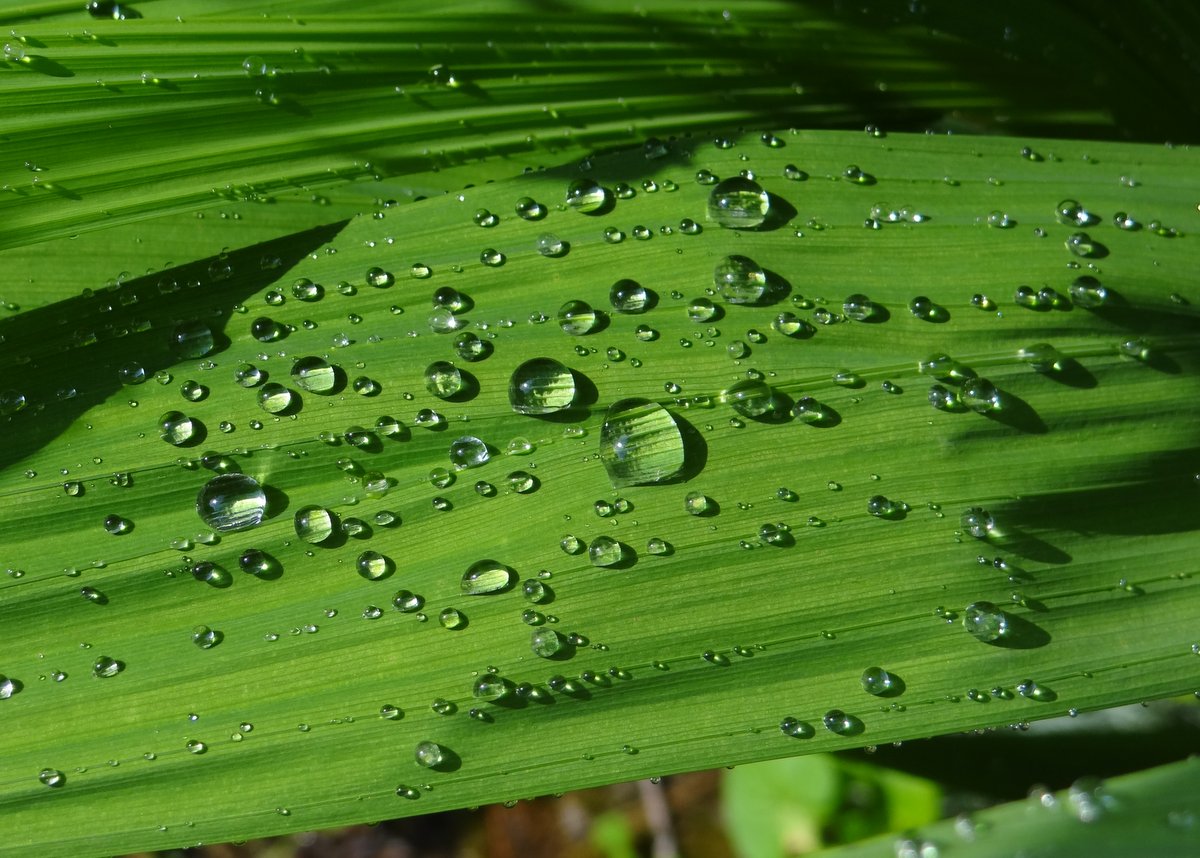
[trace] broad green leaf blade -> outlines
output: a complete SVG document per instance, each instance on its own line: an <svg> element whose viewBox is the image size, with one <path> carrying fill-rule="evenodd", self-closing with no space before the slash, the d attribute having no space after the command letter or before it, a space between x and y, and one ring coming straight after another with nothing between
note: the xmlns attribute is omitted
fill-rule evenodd
<svg viewBox="0 0 1200 858"><path fill-rule="evenodd" d="M982 858L1011 855L1017 843L1025 854L1040 856L1123 856L1131 854L1186 854L1193 849L1195 817L1200 810L1200 776L1195 758L1100 782L1084 780L1059 793L1036 789L1026 801L1007 804L923 828L904 838L888 837L818 853L822 856L841 858L929 854Z"/></svg>
<svg viewBox="0 0 1200 858"><path fill-rule="evenodd" d="M1031 12L1048 25L1026 34L1002 19L982 21L957 9L881 3L848 12L835 3L721 3L583 4L566 14L523 2L449 3L427 13L377 1L346 5L320 2L268 4L250 14L239 3L145 2L134 20L94 20L77 4L15 4L0 16L14 33L8 44L4 101L14 157L3 178L1 249L244 199L267 201L298 188L319 194L346 182L419 174L485 159L514 161L514 169L568 161L590 149L722 125L765 125L999 128L1015 133L1132 135L1144 139L1195 136L1195 76L1163 74L1159 58L1195 52L1186 25L1117 47L1109 30L1129 31L1123 14L1031 3L1006 6L1004 16ZM1141 94L1148 85L1180 109L1163 112ZM1157 3L1134 4L1150 21L1162 16ZM1104 68L1112 79L1096 82L1094 68Z"/></svg>
<svg viewBox="0 0 1200 858"><path fill-rule="evenodd" d="M623 779L979 728L1192 691L1200 678L1194 653L1197 436L1193 239L1156 234L1195 217L1196 156L1186 149L1030 140L1037 162L1008 140L777 132L775 149L752 134L725 144L683 142L649 163L641 151L593 159L591 175L616 193L599 216L562 205L577 167L516 178L356 219L316 250L311 235L292 239L277 283L264 283L258 247L221 264L164 278L158 275L21 318L18 367L0 386L22 389L29 402L5 427L18 446L4 473L4 666L22 687L2 704L16 727L0 743L12 776L1 789L3 842L17 850L118 852L228 839L507 800ZM676 482L612 488L599 447L606 409L632 397L663 404L683 429L684 465ZM197 492L215 474L197 461L211 449L272 490L262 526L210 539L196 513ZM998 386L1002 408L987 415L931 409L918 362L944 351ZM509 378L521 363L551 357L576 372L575 409L545 418L512 412ZM776 211L763 230L725 229L705 216L712 186L694 180L701 169L723 178L752 169ZM749 257L771 273L766 303L737 305L716 295L713 269L730 253ZM431 297L440 293L488 348L472 363L430 327ZM225 336L212 356L172 362L166 344L179 320L204 319ZM299 395L290 412L272 416L232 378L245 361ZM319 546L298 539L292 516L310 504L363 523ZM290 375L293 359L314 354L341 366L345 385L327 397L300 390ZM1076 256L1054 211L1069 196L1102 219L1086 230L1107 255ZM742 416L721 394L756 371L773 390L778 416ZM516 586L493 595L462 595L459 578L484 558L514 569ZM160 414L179 409L207 427L204 441L178 450L158 438ZM967 604L1001 605L1010 631L991 645L963 629ZM633 278L657 296L644 314L615 313L607 296L619 278ZM570 337L554 318L570 299L605 310L597 332ZM443 400L425 388L426 367L441 359L470 374L461 393ZM491 445L491 461L452 475L451 442L469 434ZM562 548L568 534L595 548L603 535L625 546L610 568ZM1064 298L1079 275L1099 277L1109 297L1091 310ZM580 636L551 661L534 655L530 635L541 628ZM1037 373L1016 352L1043 341L1058 349L1060 369ZM980 541L964 533L958 515L976 505L991 510L996 527ZM135 360L172 378L117 389L117 369ZM283 574L260 579L238 568L248 548L270 552ZM364 550L391 558L391 575L368 581L355 569ZM864 292L877 306L871 322L843 318L842 298ZM260 315L295 328L282 340L263 344L249 334ZM792 418L785 405L809 395L826 406L816 426ZM871 697L860 680L871 665L893 674L892 696ZM472 696L490 669L513 685L498 703ZM421 769L413 753L426 740L447 749L441 769ZM1016 304L1020 284L1054 288L1041 311ZM195 581L190 567L206 561L228 571L231 587ZM391 607L400 588L420 595L425 619ZM297 277L325 285L319 302L291 297ZM547 207L542 220L524 221L513 209L525 195ZM876 203L909 218L863 228ZM553 597L537 605L522 599L523 584L542 581ZM100 655L125 664L115 677L90 676ZM447 607L465 614L466 627L448 631L438 620ZM198 624L221 633L210 650L192 643ZM688 318L695 298L714 301L712 319ZM565 243L558 258L535 249L547 233ZM200 402L180 397L186 379L209 387ZM942 309L915 316L907 305L921 294ZM386 497L367 492L371 471L389 479ZM690 492L709 498L707 515L688 514ZM380 289L365 280L372 265L395 276ZM134 525L115 537L103 525L114 513ZM401 432L371 431L385 414L404 422ZM1112 225L1118 209L1138 218L1138 231ZM42 769L64 773L60 788L38 782ZM499 218L490 229L473 223L481 207Z"/></svg>

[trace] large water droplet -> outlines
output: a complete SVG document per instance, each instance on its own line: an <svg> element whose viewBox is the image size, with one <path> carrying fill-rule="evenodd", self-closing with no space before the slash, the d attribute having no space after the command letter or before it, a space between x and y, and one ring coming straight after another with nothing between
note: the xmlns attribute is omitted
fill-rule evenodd
<svg viewBox="0 0 1200 858"><path fill-rule="evenodd" d="M107 656L100 656L93 662L92 669L93 675L98 678L111 678L121 672L124 668L124 663L120 661Z"/></svg>
<svg viewBox="0 0 1200 858"><path fill-rule="evenodd" d="M212 330L206 323L198 321L190 321L179 324L174 331L172 337L172 344L177 354L183 359L192 359L205 356L212 352L215 347L215 340Z"/></svg>
<svg viewBox="0 0 1200 858"><path fill-rule="evenodd" d="M960 518L961 527L969 535L977 539L987 539L995 526L994 519L988 511L981 507L971 507L964 511Z"/></svg>
<svg viewBox="0 0 1200 858"><path fill-rule="evenodd" d="M596 566L605 567L613 566L621 563L625 556L624 548L619 541L607 536L599 536L592 540L588 549L588 556L591 563Z"/></svg>
<svg viewBox="0 0 1200 858"><path fill-rule="evenodd" d="M572 406L576 393L575 379L571 370L559 361L549 358L536 358L519 365L510 378L509 397L512 408L515 412L523 414L548 414L566 410Z"/></svg>
<svg viewBox="0 0 1200 858"><path fill-rule="evenodd" d="M292 391L280 384L273 382L268 382L261 387L257 395L258 404L264 410L272 414L278 414L286 411L293 405L294 395Z"/></svg>
<svg viewBox="0 0 1200 858"><path fill-rule="evenodd" d="M436 743L431 741L421 741L415 746L414 757L417 764L425 768L435 768L440 765L445 761L445 753L442 747Z"/></svg>
<svg viewBox="0 0 1200 858"><path fill-rule="evenodd" d="M239 531L254 527L261 523L267 507L265 492L256 479L240 473L227 473L215 477L207 482L198 494L196 505L198 514L208 527L221 532Z"/></svg>
<svg viewBox="0 0 1200 858"><path fill-rule="evenodd" d="M770 414L775 409L775 399L771 387L761 380L753 379L744 379L735 383L722 392L721 400L729 405L736 411L744 416L754 419Z"/></svg>
<svg viewBox="0 0 1200 858"><path fill-rule="evenodd" d="M65 776L61 771L48 768L40 771L38 777L39 781L45 786L53 788L61 787L65 782Z"/></svg>
<svg viewBox="0 0 1200 858"><path fill-rule="evenodd" d="M512 583L515 577L513 570L497 561L489 559L483 559L472 564L466 571L461 580L461 591L468 595L483 595L499 592L507 589Z"/></svg>
<svg viewBox="0 0 1200 858"><path fill-rule="evenodd" d="M333 532L333 520L332 515L328 509L318 506L305 506L295 513L294 524L297 535L307 542L314 544L320 543L329 538Z"/></svg>
<svg viewBox="0 0 1200 858"><path fill-rule="evenodd" d="M591 178L582 178L571 182L566 191L565 200L568 206L576 211L587 214L597 213L606 208L610 199L608 190Z"/></svg>
<svg viewBox="0 0 1200 858"><path fill-rule="evenodd" d="M162 440L176 446L184 446L197 437L198 423L191 418L179 411L167 411L159 419L159 433Z"/></svg>
<svg viewBox="0 0 1200 858"><path fill-rule="evenodd" d="M617 313L631 314L643 313L649 306L649 293L642 285L631 279L622 279L615 282L610 289L609 295L611 305Z"/></svg>
<svg viewBox="0 0 1200 858"><path fill-rule="evenodd" d="M992 603L985 601L981 601L970 604L966 607L963 614L963 625L966 630L977 639L984 642L992 642L1004 637L1009 631L1009 622L1007 616Z"/></svg>
<svg viewBox="0 0 1200 858"><path fill-rule="evenodd" d="M555 630L547 627L541 627L531 632L531 649L534 654L544 658L551 658L561 652L566 644L564 636Z"/></svg>
<svg viewBox="0 0 1200 858"><path fill-rule="evenodd" d="M767 279L763 269L752 259L739 255L729 255L714 267L714 284L719 293L728 304L753 304L761 301L766 293Z"/></svg>
<svg viewBox="0 0 1200 858"><path fill-rule="evenodd" d="M392 559L378 552L369 550L361 553L356 562L356 569L361 576L372 581L380 580L387 577L393 572L395 567Z"/></svg>
<svg viewBox="0 0 1200 858"><path fill-rule="evenodd" d="M333 366L319 356L307 356L297 359L293 364L291 370L291 376L295 384L303 390L314 393L325 394L332 392L337 380L336 372Z"/></svg>
<svg viewBox="0 0 1200 858"><path fill-rule="evenodd" d="M486 443L477 437L471 436L463 436L456 439L451 443L449 451L449 459L456 468L463 469L478 467L488 462L491 456Z"/></svg>
<svg viewBox="0 0 1200 858"><path fill-rule="evenodd" d="M721 181L712 188L709 196L707 209L709 219L717 223L722 227L734 229L756 229L763 225L770 213L770 200L768 195L756 181L740 176L734 176Z"/></svg>
<svg viewBox="0 0 1200 858"><path fill-rule="evenodd" d="M1003 404L1001 395L997 388L989 381L983 378L974 378L966 381L962 387L960 397L962 402L969 408L979 413L986 413L1000 410Z"/></svg>
<svg viewBox="0 0 1200 858"><path fill-rule="evenodd" d="M891 675L881 667L873 666L865 669L861 677L861 683L863 688L867 693L878 696L885 695L894 688L894 681Z"/></svg>
<svg viewBox="0 0 1200 858"><path fill-rule="evenodd" d="M426 389L433 395L443 399L449 399L460 393L465 388L464 379L461 371L451 363L447 361L435 361L426 368L424 376Z"/></svg>
<svg viewBox="0 0 1200 858"><path fill-rule="evenodd" d="M677 476L683 469L685 462L685 445L679 426L668 410L659 404L648 400L630 398L617 401L610 406L601 429L599 443L599 455L614 488L659 483Z"/></svg>
<svg viewBox="0 0 1200 858"><path fill-rule="evenodd" d="M559 309L557 315L557 320L560 327L565 333L575 336L582 336L590 333L599 326L599 316L589 303L579 300L572 300L563 304Z"/></svg>

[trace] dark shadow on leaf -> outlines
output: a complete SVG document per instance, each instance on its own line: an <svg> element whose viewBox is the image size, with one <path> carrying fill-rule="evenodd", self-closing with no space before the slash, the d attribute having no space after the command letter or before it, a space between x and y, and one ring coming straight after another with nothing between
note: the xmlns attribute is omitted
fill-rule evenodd
<svg viewBox="0 0 1200 858"><path fill-rule="evenodd" d="M1001 391L1001 398L1002 406L1000 410L987 412L983 415L989 419L1026 433L1035 434L1045 434L1048 430L1047 425L1028 403L1023 399L1008 391Z"/></svg>
<svg viewBox="0 0 1200 858"><path fill-rule="evenodd" d="M1096 387L1098 383L1095 376L1074 358L1067 358L1060 361L1059 370L1041 374L1046 378L1064 385L1081 389L1090 389Z"/></svg>
<svg viewBox="0 0 1200 858"><path fill-rule="evenodd" d="M776 230L789 224L798 213L794 206L786 200L773 193L768 192L769 206L768 213L762 225L756 229L761 232Z"/></svg>
<svg viewBox="0 0 1200 858"><path fill-rule="evenodd" d="M1036 649L1047 645L1051 640L1050 634L1040 627L1020 616L1006 612L1008 629L1004 636L988 643L993 646L1008 649Z"/></svg>
<svg viewBox="0 0 1200 858"><path fill-rule="evenodd" d="M26 54L22 61L14 65L9 63L9 68L25 68L31 71L57 78L70 78L75 76L74 72L61 64L42 55Z"/></svg>
<svg viewBox="0 0 1200 858"><path fill-rule="evenodd" d="M212 257L128 281L116 288L85 292L81 282L79 296L0 320L0 332L8 359L0 363L0 390L18 390L30 398L27 408L0 420L0 429L6 440L0 451L0 468L25 458L63 432L86 411L108 400L122 388L116 369L134 361L142 366L149 377L160 370L170 370L181 380L192 376L195 360L179 361L172 348L171 335L180 319L201 319L212 328L218 349L228 342L223 333L235 306L278 279L314 249L331 240L345 226L345 221L230 252L224 260L233 266L233 276L211 283L208 272ZM283 259L283 266L264 270L260 263L264 255ZM54 390L77 389L78 395L61 401L53 396ZM152 432L156 415L147 415L145 429ZM205 288L185 289L188 282L206 283ZM212 316L213 306L222 308L220 316Z"/></svg>

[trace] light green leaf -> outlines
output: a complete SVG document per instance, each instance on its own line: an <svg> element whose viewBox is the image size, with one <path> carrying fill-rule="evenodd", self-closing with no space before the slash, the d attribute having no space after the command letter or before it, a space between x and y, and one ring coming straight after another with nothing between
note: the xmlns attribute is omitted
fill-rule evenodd
<svg viewBox="0 0 1200 858"><path fill-rule="evenodd" d="M1196 370L1196 155L1185 148L1089 142L795 131L788 126L866 124L1191 138L1197 88L1168 73L1173 58L1194 52L1183 11L1165 29L1157 3L1088 12L1021 4L994 14L881 5L861 14L817 3L582 5L569 16L521 3L461 3L419 16L382 3L243 4L177 0L139 3L140 20L92 21L73 2L8 7L5 195L0 243L5 267L0 372L0 544L4 733L0 849L19 854L107 854L232 839L514 799L619 780L981 728L1195 690ZM221 470L240 470L265 485L265 520L252 530L213 534L197 514L197 493ZM552 358L574 371L574 408L545 417L513 412L511 375L533 358ZM771 197L765 229L726 229L710 218L702 169L724 179L751 170ZM933 410L921 362L943 352L999 388L995 411ZM734 254L762 265L768 294L748 305L723 301L714 276ZM290 371L301 356L322 356L341 370L331 395L302 390ZM293 517L314 504L349 526L318 546L299 538ZM604 415L615 404L658 422L607 450ZM461 577L485 559L517 579L496 594L463 595ZM616 313L608 293L624 277L654 294L645 314ZM610 197L594 215L566 207L569 182L596 179ZM556 321L569 300L602 310L595 332L570 336ZM463 391L442 399L425 385L435 360L466 370ZM451 442L466 435L490 444L490 461L455 473ZM435 295L484 346L431 330ZM293 391L287 409L263 411L254 369ZM173 348L181 323L215 336L211 355ZM1055 215L1062 200L1079 199L1098 222L1063 224ZM861 678L869 666L891 673L890 696L870 697ZM471 692L492 673L512 685L498 702ZM978 506L995 519L975 540L959 517ZM1004 15L1036 11L1041 26L1009 33ZM402 588L421 597L423 616L392 607ZM250 548L273 557L255 576L239 568ZM963 629L964 617L1000 633L986 644ZM546 207L537 221L517 215L522 196ZM522 593L540 581L550 595L534 605ZM636 147L583 160L594 147Z"/></svg>
<svg viewBox="0 0 1200 858"><path fill-rule="evenodd" d="M96 847L115 852L308 828L542 794L570 787L1000 724L1184 692L1194 687L1195 586L1185 570L1194 550L1196 321L1185 296L1194 253L1187 240L1112 227L1113 210L1180 224L1196 193L1190 151L1118 145L1036 142L1046 161L1023 159L1009 141L780 132L781 149L748 135L730 148L691 142L649 165L640 152L594 159L591 176L639 189L599 218L559 207L575 167L482 187L229 256L230 280L206 261L165 278L203 283L163 293L160 274L28 314L6 332L30 405L11 417L4 546L13 577L5 589L7 673L24 686L3 704L21 728L6 734L5 842L62 851ZM606 407L630 396L663 403L685 429L686 481L612 489L597 453ZM212 474L196 461L213 449L272 489L265 523L206 545L195 496ZM705 218L710 187L693 179L701 168L723 177L751 168L787 217L775 230L728 230ZM917 362L944 350L1000 387L1002 408L989 415L932 410ZM544 355L577 372L580 406L557 420L512 413L508 377L523 361ZM713 268L730 252L754 258L787 295L763 305L717 304L721 317L693 323L686 307L713 288ZM826 425L738 416L721 392L756 369L784 403L811 395L827 406ZM610 314L602 331L568 337L553 318L568 298L606 309L612 282L629 276L655 292L657 303L643 315ZM445 286L466 297L466 329L492 344L487 359L468 363L429 324L431 294ZM482 558L500 561L525 583L548 571L553 601L531 606L517 587L491 596L461 596L458 579ZM1066 292L1092 262L1110 295L1100 308L1026 309L1011 297L1022 282ZM313 546L297 538L291 517L310 503L365 520L370 537ZM1110 250L1104 259L1073 256L1054 210L1069 195L1106 218L1090 232ZM303 397L294 415L271 416L232 377L248 361ZM166 347L176 319L203 318L229 341L207 359L177 361ZM492 445L492 460L441 489L429 482L455 438L470 433ZM350 383L333 397L299 391L288 371L300 355L327 355ZM997 647L963 630L964 606L984 600L1003 606L1011 628ZM552 664L532 655L526 609L558 619L542 627L583 636ZM425 390L424 370L446 359L473 375L479 390L445 402ZM202 444L177 450L158 438L159 414L179 409L208 427ZM622 563L605 569L559 547L568 533L587 544L609 535L625 545ZM891 196L928 219L861 227L872 206ZM249 547L267 550L283 567L277 581L243 574L237 559ZM472 686L491 669L523 690L495 704L472 697ZM1016 352L1044 340L1065 356L1060 371L1033 372ZM389 414L407 427L358 449L343 439ZM872 664L893 672L900 695L873 699L859 677ZM365 549L386 554L396 568L385 580L364 580L354 566ZM959 513L984 505L997 524L984 541L963 534ZM882 323L842 320L842 297L866 292ZM172 380L120 388L116 370L131 360ZM430 772L412 762L418 741L443 744L450 762ZM268 345L249 336L258 315L296 328ZM232 587L209 587L188 571L198 561L228 569ZM428 622L391 608L399 588L422 595ZM915 317L906 305L924 293L950 316L943 324ZM544 220L524 221L512 209L527 194L548 207ZM317 303L289 297L300 276L326 286ZM380 471L393 485L386 498L367 495L363 471ZM534 247L546 232L570 245L564 257L542 257ZM908 506L889 520L867 512L875 494ZM1149 337L1145 360L1121 356L1117 347L1132 336ZM191 639L198 624L221 632L219 645L202 651ZM63 350L63 335L91 325L98 341ZM705 494L719 514L688 515L687 493ZM126 664L113 678L89 676L100 655ZM437 620L445 607L465 613L466 628L448 632ZM803 334L787 337L773 326L781 312L796 314ZM209 396L192 404L179 394L185 379L206 384ZM877 178L873 187L841 178L848 161ZM821 726L833 708L852 716L842 735ZM366 285L372 264L396 276L389 289ZM598 517L593 502L621 499L629 511ZM125 535L104 532L110 513L134 523ZM420 425L421 408L443 414L445 431ZM373 398L352 392L359 375L382 386ZM992 209L1017 220L1010 230L986 225ZM514 470L534 476L532 493L514 491ZM37 782L46 767L65 774L59 789ZM472 222L479 207L499 215L490 230ZM994 310L970 306L974 292L990 294ZM397 514L399 527L373 523L384 508ZM81 586L98 589L107 605L80 598ZM437 697L455 704L452 716L430 710ZM489 247L505 257L498 267L479 261ZM843 369L862 379L849 387L832 380ZM430 267L428 280L407 276L414 262ZM112 472L130 473L132 486L111 485ZM809 179L784 178L792 161ZM1136 173L1136 190L1112 179ZM263 255L284 261L264 273Z"/></svg>
<svg viewBox="0 0 1200 858"><path fill-rule="evenodd" d="M1100 782L1085 779L1058 793L1036 788L1025 801L1006 804L932 825L902 837L881 838L818 853L825 858L851 858L857 856L963 856L982 858L1011 855L1016 844L1026 854L1042 856L1122 856L1132 854L1188 854L1195 839L1195 821L1200 805L1196 760L1192 759Z"/></svg>

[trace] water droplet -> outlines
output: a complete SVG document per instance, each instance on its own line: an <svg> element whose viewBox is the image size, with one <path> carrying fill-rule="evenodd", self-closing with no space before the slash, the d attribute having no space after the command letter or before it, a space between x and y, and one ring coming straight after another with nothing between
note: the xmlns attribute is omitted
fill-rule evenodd
<svg viewBox="0 0 1200 858"><path fill-rule="evenodd" d="M644 312L650 304L650 296L648 292L642 285L631 279L622 279L616 281L612 286L609 293L610 303L616 312L626 314L635 314Z"/></svg>
<svg viewBox="0 0 1200 858"><path fill-rule="evenodd" d="M1058 222L1066 225L1083 227L1095 225L1100 219L1087 211L1081 203L1073 199L1064 199L1057 205L1055 214Z"/></svg>
<svg viewBox="0 0 1200 858"><path fill-rule="evenodd" d="M1017 225L1017 221L1004 212L997 210L989 213L986 220L988 226L999 229L1011 229Z"/></svg>
<svg viewBox="0 0 1200 858"><path fill-rule="evenodd" d="M244 572L258 576L267 577L274 577L282 571L280 564L273 556L260 549L251 548L244 551L239 558L239 565Z"/></svg>
<svg viewBox="0 0 1200 858"><path fill-rule="evenodd" d="M831 709L823 716L822 720L826 729L836 734L843 735L851 733L855 731L856 724L855 719L839 709Z"/></svg>
<svg viewBox="0 0 1200 858"><path fill-rule="evenodd" d="M748 378L734 383L723 391L720 398L722 402L729 404L733 409L743 416L754 419L766 416L773 412L776 405L774 393L771 387L761 380Z"/></svg>
<svg viewBox="0 0 1200 858"><path fill-rule="evenodd" d="M607 567L621 563L625 557L625 550L619 541L607 536L599 536L592 540L588 548L588 556L591 563L596 566Z"/></svg>
<svg viewBox="0 0 1200 858"><path fill-rule="evenodd" d="M207 482L198 494L196 504L197 512L206 525L217 531L226 532L245 530L260 525L267 508L266 494L256 479L240 473L226 473L215 477Z"/></svg>
<svg viewBox="0 0 1200 858"><path fill-rule="evenodd" d="M531 633L530 645L533 653L540 657L549 659L562 652L567 642L563 635L555 630L547 627L540 627Z"/></svg>
<svg viewBox="0 0 1200 858"><path fill-rule="evenodd" d="M885 695L893 689L894 681L891 675L885 670L877 666L873 666L865 669L861 677L861 683L863 688L867 693L878 696Z"/></svg>
<svg viewBox="0 0 1200 858"><path fill-rule="evenodd" d="M560 547L567 555L576 555L585 550L586 546L578 537L569 534L560 539Z"/></svg>
<svg viewBox="0 0 1200 858"><path fill-rule="evenodd" d="M94 660L92 667L92 675L98 678L110 678L115 676L123 670L125 666L123 662L107 656L100 656Z"/></svg>
<svg viewBox="0 0 1200 858"><path fill-rule="evenodd" d="M288 410L294 403L294 395L292 391L280 384L273 382L268 382L259 389L257 399L259 406L265 411L272 414L279 414Z"/></svg>
<svg viewBox="0 0 1200 858"><path fill-rule="evenodd" d="M1103 305L1108 300L1108 291L1096 277L1085 275L1075 279L1068 289L1069 295L1073 304L1086 309L1094 309Z"/></svg>
<svg viewBox="0 0 1200 858"><path fill-rule="evenodd" d="M589 178L582 178L571 182L566 191L565 201L568 206L576 211L586 214L595 214L607 209L610 202L610 195L608 190L595 181Z"/></svg>
<svg viewBox="0 0 1200 858"><path fill-rule="evenodd" d="M356 568L360 576L372 581L380 580L391 575L395 568L394 562L387 556L372 550L361 552L356 561Z"/></svg>
<svg viewBox="0 0 1200 858"><path fill-rule="evenodd" d="M106 531L113 535L122 535L132 530L133 523L127 519L115 514L109 514L104 520L103 524Z"/></svg>
<svg viewBox="0 0 1200 858"><path fill-rule="evenodd" d="M64 784L66 779L64 774L58 770L47 768L40 771L38 777L39 781L44 785L48 787L55 788L60 787Z"/></svg>
<svg viewBox="0 0 1200 858"><path fill-rule="evenodd" d="M446 608L441 611L439 615L439 622L442 627L448 630L458 630L463 628L467 625L467 620L464 614L454 608Z"/></svg>
<svg viewBox="0 0 1200 858"><path fill-rule="evenodd" d="M684 499L684 507L685 511L694 516L703 516L711 512L714 508L712 500L702 493L694 491L688 493Z"/></svg>
<svg viewBox="0 0 1200 858"><path fill-rule="evenodd" d="M459 333L454 339L453 346L456 353L461 359L471 362L480 360L488 356L492 346L470 331Z"/></svg>
<svg viewBox="0 0 1200 858"><path fill-rule="evenodd" d="M757 229L763 225L770 213L770 200L768 194L756 181L740 176L733 176L714 185L710 193L707 206L708 218L724 228L737 229Z"/></svg>
<svg viewBox="0 0 1200 858"><path fill-rule="evenodd" d="M546 208L542 205L531 198L526 196L518 199L515 205L515 211L517 215L523 219L532 221L542 219L546 214Z"/></svg>
<svg viewBox="0 0 1200 858"><path fill-rule="evenodd" d="M525 599L530 602L536 604L545 601L550 595L547 586L539 580L535 579L528 579L522 583L522 593Z"/></svg>
<svg viewBox="0 0 1200 858"><path fill-rule="evenodd" d="M871 320L879 310L878 306L865 295L856 293L847 297L842 305L843 313L850 320L865 322Z"/></svg>
<svg viewBox="0 0 1200 858"><path fill-rule="evenodd" d="M198 625L193 628L191 638L193 643L199 648L205 650L210 649L217 645L222 639L221 633L205 625Z"/></svg>
<svg viewBox="0 0 1200 858"><path fill-rule="evenodd" d="M433 395L443 399L449 399L459 394L465 387L464 378L461 371L454 365L447 361L435 361L425 369L424 378L426 389Z"/></svg>
<svg viewBox="0 0 1200 858"><path fill-rule="evenodd" d="M138 363L131 362L123 365L117 369L118 380L125 385L135 385L143 383L146 379L147 375L145 369Z"/></svg>
<svg viewBox="0 0 1200 858"><path fill-rule="evenodd" d="M179 411L167 411L159 417L159 435L162 440L176 446L184 446L197 437L199 429L198 422Z"/></svg>
<svg viewBox="0 0 1200 858"><path fill-rule="evenodd" d="M298 359L293 363L290 374L295 384L303 390L314 393L323 394L331 393L337 382L337 375L334 367L322 358L317 356L306 356Z"/></svg>
<svg viewBox="0 0 1200 858"><path fill-rule="evenodd" d="M870 498L867 503L867 509L868 513L876 517L892 519L901 517L905 511L905 504L899 502L893 501L882 495L877 495Z"/></svg>
<svg viewBox="0 0 1200 858"><path fill-rule="evenodd" d="M507 474L505 480L510 490L519 494L526 494L536 490L539 481L526 471L522 470L517 470Z"/></svg>
<svg viewBox="0 0 1200 858"><path fill-rule="evenodd" d="M200 401L206 397L208 392L208 388L192 380L188 380L181 385L180 392L183 397L189 401L194 402ZM3 413L2 403L0 403L0 413Z"/></svg>
<svg viewBox="0 0 1200 858"><path fill-rule="evenodd" d="M482 264L491 267L498 267L503 265L506 260L505 255L494 248L486 248L480 252L480 260Z"/></svg>
<svg viewBox="0 0 1200 858"><path fill-rule="evenodd" d="M555 235L550 233L546 233L538 236L535 242L535 246L538 253L545 257L556 258L563 256L568 252L569 248L568 244Z"/></svg>
<svg viewBox="0 0 1200 858"><path fill-rule="evenodd" d="M714 285L723 299L729 304L755 304L762 300L766 294L768 281L764 271L753 259L739 255L729 255L714 267Z"/></svg>
<svg viewBox="0 0 1200 858"><path fill-rule="evenodd" d="M1065 246L1073 255L1086 258L1095 257L1101 255L1099 244L1091 239L1087 233L1082 232L1072 234L1065 240Z"/></svg>
<svg viewBox="0 0 1200 858"><path fill-rule="evenodd" d="M971 507L964 511L960 518L960 523L964 532L977 539L986 540L995 528L995 522L991 514L985 509L981 507Z"/></svg>
<svg viewBox="0 0 1200 858"><path fill-rule="evenodd" d="M560 327L565 333L574 336L581 336L589 334L599 326L600 317L589 303L579 300L572 300L562 304L557 313L557 320Z"/></svg>
<svg viewBox="0 0 1200 858"><path fill-rule="evenodd" d="M793 717L785 717L779 724L780 731L785 735L796 738L810 738L813 734L812 728L807 724Z"/></svg>
<svg viewBox="0 0 1200 858"><path fill-rule="evenodd" d="M979 601L969 605L964 609L962 622L965 629L978 640L985 642L992 642L1000 639L1008 633L1009 627L1009 620L1005 613L999 609L992 603L985 601Z"/></svg>
<svg viewBox="0 0 1200 858"><path fill-rule="evenodd" d="M472 564L463 575L461 581L461 592L467 595L484 595L500 592L508 589L515 580L515 572L510 568L494 560L488 559L482 559Z"/></svg>
<svg viewBox="0 0 1200 858"><path fill-rule="evenodd" d="M449 458L453 466L458 469L466 469L480 466L487 463L491 457L487 444L476 436L462 436L452 442L449 449Z"/></svg>
<svg viewBox="0 0 1200 858"><path fill-rule="evenodd" d="M392 599L393 606L398 610L404 613L412 613L420 610L425 601L419 596L406 589L401 589L395 593Z"/></svg>
<svg viewBox="0 0 1200 858"><path fill-rule="evenodd" d="M496 701L508 695L511 690L511 685L508 680L490 673L476 679L473 685L472 694L474 698L486 701Z"/></svg>
<svg viewBox="0 0 1200 858"><path fill-rule="evenodd" d="M599 457L614 488L661 483L675 477L683 470L685 463L685 445L679 426L666 408L649 400L631 398L617 401L610 406L601 429L599 443Z"/></svg>
<svg viewBox="0 0 1200 858"><path fill-rule="evenodd" d="M512 374L509 385L509 397L512 409L520 414L547 414L564 411L572 406L576 393L575 377L570 369L556 360L549 358L535 358L520 365Z"/></svg>
<svg viewBox="0 0 1200 858"><path fill-rule="evenodd" d="M207 324L197 321L190 321L179 324L175 329L172 336L172 345L179 357L186 359L193 359L203 357L211 353L215 347L215 340L212 330Z"/></svg>
<svg viewBox="0 0 1200 858"><path fill-rule="evenodd" d="M297 535L306 542L313 544L319 544L329 538L333 532L333 517L329 510L323 507L313 505L303 507L295 513L294 524Z"/></svg>
<svg viewBox="0 0 1200 858"><path fill-rule="evenodd" d="M983 378L975 378L966 380L961 389L960 396L962 403L972 410L980 414L1001 410L1003 404L1002 397L998 389L989 381Z"/></svg>

